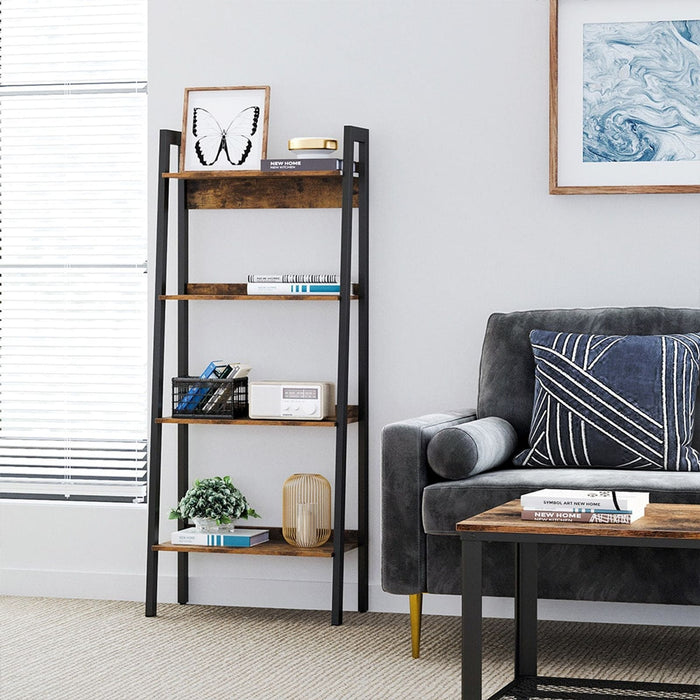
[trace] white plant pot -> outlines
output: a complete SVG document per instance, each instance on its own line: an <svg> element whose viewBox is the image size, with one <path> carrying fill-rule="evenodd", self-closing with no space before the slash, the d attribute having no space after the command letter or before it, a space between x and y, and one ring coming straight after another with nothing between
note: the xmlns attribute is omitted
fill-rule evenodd
<svg viewBox="0 0 700 700"><path fill-rule="evenodd" d="M198 532L213 533L229 533L235 531L235 521L227 524L217 524L216 519L203 517L194 517L190 519L193 521Z"/></svg>

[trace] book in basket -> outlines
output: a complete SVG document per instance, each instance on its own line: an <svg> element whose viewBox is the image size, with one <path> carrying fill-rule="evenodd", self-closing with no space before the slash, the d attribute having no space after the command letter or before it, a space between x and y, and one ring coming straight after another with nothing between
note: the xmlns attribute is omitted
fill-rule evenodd
<svg viewBox="0 0 700 700"><path fill-rule="evenodd" d="M178 403L176 409L179 412L192 412L203 400L209 394L209 388L201 387L191 387L183 398ZM230 365L224 361L218 360L211 361L200 375L199 379L220 378L230 371Z"/></svg>
<svg viewBox="0 0 700 700"><path fill-rule="evenodd" d="M269 540L269 530L263 529L237 529L230 533L209 533L197 531L195 527L191 527L171 533L171 543L178 545L215 546L224 547L251 547Z"/></svg>
<svg viewBox="0 0 700 700"><path fill-rule="evenodd" d="M644 508L649 502L649 492L606 491L602 490L548 489L542 489L537 491L522 495L520 499L521 505L524 510L542 511L548 510L557 511L561 510L568 511L591 512L600 509L607 511L631 511L638 507Z"/></svg>

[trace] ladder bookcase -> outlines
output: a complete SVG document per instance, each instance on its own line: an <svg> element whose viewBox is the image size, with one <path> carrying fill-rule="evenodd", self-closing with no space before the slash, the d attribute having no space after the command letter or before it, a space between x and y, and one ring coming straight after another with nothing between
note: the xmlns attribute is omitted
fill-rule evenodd
<svg viewBox="0 0 700 700"><path fill-rule="evenodd" d="M356 167L337 171L262 172L258 171L208 172L170 172L171 150L180 148L181 132L166 130L160 131L156 243L151 416L148 497L148 535L145 616L157 615L158 558L160 552L178 552L178 603L188 603L188 554L193 552L333 558L331 624L342 625L345 553L355 549L358 553L358 611L368 610L368 308L368 129L344 126L343 163L356 162ZM285 543L279 527L270 527L270 541L251 548L200 547L159 542L161 486L162 464L163 425L175 424L177 443L177 479L178 499L190 486L188 436L189 427L198 423L236 425L297 426L301 429L324 428L335 430L335 459L333 532L330 540L321 547L303 549ZM166 302L177 302L177 376L188 376L188 303L210 299L226 301L264 300L271 303L322 301L338 304L337 406L335 415L323 421L304 421L175 417L163 415ZM195 209L255 209L260 208L340 208L340 293L335 295L247 296L245 283L217 284L190 284L188 280L189 211ZM358 530L345 530L348 458L348 424L357 423ZM170 181L177 180L175 240L177 264L176 294L166 291L169 229ZM357 405L348 407L351 302L357 303ZM357 284L351 284L353 238L357 239ZM357 224L355 237L352 226L355 216Z"/></svg>

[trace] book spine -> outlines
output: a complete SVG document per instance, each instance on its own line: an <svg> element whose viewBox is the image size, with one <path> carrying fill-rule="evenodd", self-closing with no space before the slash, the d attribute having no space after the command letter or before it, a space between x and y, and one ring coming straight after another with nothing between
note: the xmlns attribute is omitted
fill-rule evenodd
<svg viewBox="0 0 700 700"><path fill-rule="evenodd" d="M539 491L523 494L521 498L521 504L523 508L542 510L555 510L563 508L599 508L618 511L634 509L649 504L649 492L637 492L605 490L594 491L557 489L544 489Z"/></svg>
<svg viewBox="0 0 700 700"><path fill-rule="evenodd" d="M212 395L207 398L202 410L205 412L211 412L216 405L219 405L221 397L228 391L230 391L230 385L225 385L215 389ZM224 379L232 375L234 368L232 365L227 365L219 374L218 379Z"/></svg>
<svg viewBox="0 0 700 700"><path fill-rule="evenodd" d="M626 512L614 511L610 510L606 511L589 512L556 510L534 510L524 509L521 513L522 520L541 521L564 522L575 522L613 524L628 524L637 519L630 511Z"/></svg>
<svg viewBox="0 0 700 700"><path fill-rule="evenodd" d="M205 387L191 387L188 391L185 397L178 402L177 411L182 412L192 412L210 391ZM212 377L219 378L222 372L226 371L228 365L219 361L212 361L200 375L199 379L206 379Z"/></svg>
<svg viewBox="0 0 700 700"><path fill-rule="evenodd" d="M209 413L219 408L226 403L233 392L234 385L228 382L216 389L213 395L209 398L204 406L203 411ZM238 363L228 366L226 371L222 372L221 379L226 379L243 378L247 376L251 368L250 366Z"/></svg>
<svg viewBox="0 0 700 700"><path fill-rule="evenodd" d="M247 280L250 283L313 283L326 284L330 283L335 284L339 283L339 276L335 274L249 274Z"/></svg>
<svg viewBox="0 0 700 700"><path fill-rule="evenodd" d="M265 541L270 538L261 539L257 538L253 539L249 536L232 534L202 533L192 533L174 532L171 537L171 544L203 546L245 547L250 547Z"/></svg>
<svg viewBox="0 0 700 700"><path fill-rule="evenodd" d="M261 159L261 170L266 172L277 171L342 171L342 159L332 158L299 158L297 159L290 158L286 159Z"/></svg>
<svg viewBox="0 0 700 700"><path fill-rule="evenodd" d="M534 510L543 510L550 509L554 510L580 508L597 508L609 510L618 510L612 497L568 497L564 495L560 496L538 496L526 494L521 497L521 504L523 508Z"/></svg>
<svg viewBox="0 0 700 700"><path fill-rule="evenodd" d="M618 509L613 507L597 507L563 506L547 504L548 505L533 505L529 502L521 503L523 509L541 511L554 511L566 513L631 513L634 511L630 508L622 508Z"/></svg>
<svg viewBox="0 0 700 700"><path fill-rule="evenodd" d="M284 295L307 294L340 294L340 284L292 284L269 282L271 283L247 283L247 295Z"/></svg>

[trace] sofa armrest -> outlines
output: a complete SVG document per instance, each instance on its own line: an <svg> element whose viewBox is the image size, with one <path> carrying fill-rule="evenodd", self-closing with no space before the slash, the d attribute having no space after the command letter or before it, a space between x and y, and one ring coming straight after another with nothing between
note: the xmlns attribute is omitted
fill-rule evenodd
<svg viewBox="0 0 700 700"><path fill-rule="evenodd" d="M412 594L425 592L426 587L426 538L422 523L422 503L423 489L433 480L427 459L427 446L431 438L442 429L475 420L477 409L465 409L435 414L430 414L384 426L382 434L382 587L386 592L398 594Z"/></svg>

